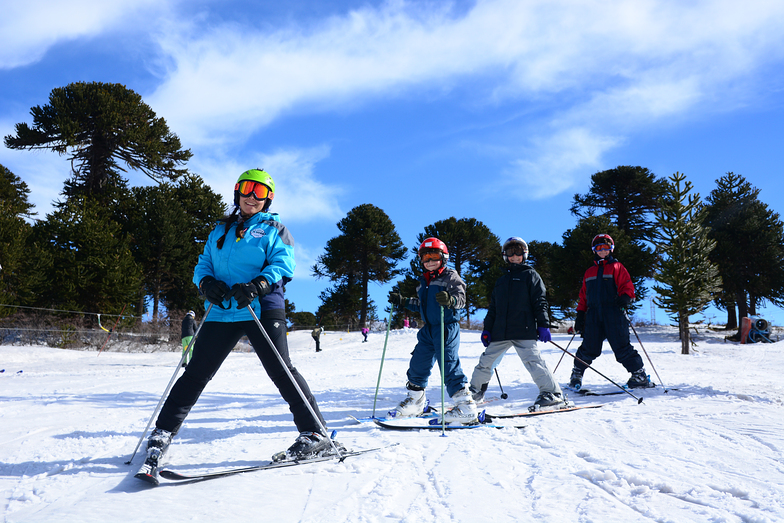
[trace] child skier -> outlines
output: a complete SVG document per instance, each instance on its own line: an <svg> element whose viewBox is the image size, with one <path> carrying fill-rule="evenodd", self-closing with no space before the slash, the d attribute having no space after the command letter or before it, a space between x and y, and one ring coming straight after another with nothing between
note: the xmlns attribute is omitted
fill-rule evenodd
<svg viewBox="0 0 784 523"><path fill-rule="evenodd" d="M181 327L181 343L185 357L181 366L186 367L189 362L192 355L192 346L187 355L185 352L188 348L195 333L195 312L191 310L188 312L183 320Z"/></svg>
<svg viewBox="0 0 784 523"><path fill-rule="evenodd" d="M512 237L503 242L502 255L506 264L507 274L498 279L492 292L481 338L482 343L486 348L473 372L470 389L476 402L482 401L493 371L509 348L514 347L539 390L539 394L535 401L534 409L544 408L552 410L565 406L561 390L542 358L536 341L548 342L551 338L545 285L537 272L527 264L528 246L522 238Z"/></svg>
<svg viewBox="0 0 784 523"><path fill-rule="evenodd" d="M626 385L631 388L642 388L652 386L643 365L642 358L630 343L628 319L624 312L635 298L635 290L629 274L625 267L613 257L614 241L608 234L599 234L593 238L591 247L595 254L594 265L586 271L580 292L574 331L583 335L583 342L576 352L576 356L588 365L601 355L603 341L607 339L618 361L632 374ZM575 359L569 386L578 390L582 385L582 380L586 365Z"/></svg>
<svg viewBox="0 0 784 523"><path fill-rule="evenodd" d="M443 369L446 390L456 405L442 416L447 423L469 424L478 422L476 405L467 387L467 379L461 368L458 353L460 330L456 310L465 307L465 284L455 270L445 267L449 254L446 245L438 238L428 238L419 247L418 254L423 271L419 279L416 297L408 298L396 293L390 294L390 303L397 306L404 306L413 311L419 311L425 325L417 332L417 343L412 354L407 375L408 381L406 385L408 396L389 415L393 417L412 417L422 414L427 406L425 391L433 366L436 360ZM443 332L444 339L444 362L441 361L441 338ZM441 310L442 306L444 310L444 326L441 325Z"/></svg>

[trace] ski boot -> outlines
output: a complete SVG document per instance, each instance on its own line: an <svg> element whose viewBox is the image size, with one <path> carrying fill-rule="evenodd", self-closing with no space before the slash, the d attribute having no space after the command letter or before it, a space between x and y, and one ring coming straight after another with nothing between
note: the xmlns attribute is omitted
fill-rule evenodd
<svg viewBox="0 0 784 523"><path fill-rule="evenodd" d="M295 441L286 451L275 454L272 458L274 462L293 460L304 460L333 455L337 455L338 451L342 452L346 450L344 446L338 442L329 438L318 432L305 431L300 434Z"/></svg>
<svg viewBox="0 0 784 523"><path fill-rule="evenodd" d="M579 391L582 385L583 373L584 375L584 370L577 367L574 367L571 374L569 385L569 387L573 388L575 391Z"/></svg>
<svg viewBox="0 0 784 523"><path fill-rule="evenodd" d="M535 403L528 408L529 412L534 412L554 410L558 410L567 407L567 403L565 402L561 393L543 392L538 395L535 401Z"/></svg>
<svg viewBox="0 0 784 523"><path fill-rule="evenodd" d="M465 387L453 395L452 399L455 403L454 407L443 414L443 419L446 424L451 424L470 425L479 423L478 418L478 413L476 404L468 387Z"/></svg>
<svg viewBox="0 0 784 523"><path fill-rule="evenodd" d="M407 390L407 396L395 409L388 412L389 418L403 418L419 416L425 412L428 406L428 403L425 397L425 389L414 385L408 382L406 386Z"/></svg>
<svg viewBox="0 0 784 523"><path fill-rule="evenodd" d="M143 465L135 475L136 478L146 481L155 485L159 485L159 480L158 471L162 462L162 458L171 442L173 435L172 433L156 427L151 434L148 440L147 449L147 456Z"/></svg>
<svg viewBox="0 0 784 523"><path fill-rule="evenodd" d="M644 367L632 373L630 378L627 383L627 387L631 389L638 388L649 388L654 386L651 382Z"/></svg>

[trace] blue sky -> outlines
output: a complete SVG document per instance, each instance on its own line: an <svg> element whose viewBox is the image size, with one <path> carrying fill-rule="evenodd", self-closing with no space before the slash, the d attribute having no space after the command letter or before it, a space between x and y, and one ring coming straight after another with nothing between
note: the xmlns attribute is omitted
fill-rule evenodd
<svg viewBox="0 0 784 523"><path fill-rule="evenodd" d="M35 0L6 4L0 24L0 134L12 134L14 123L31 122L30 107L46 104L51 90L78 81L117 82L137 92L195 154L188 166L229 202L236 177L250 167L263 167L273 175L278 189L273 207L296 238L297 272L287 294L299 310L315 311L328 282L314 279L309 271L327 240L339 234L335 224L357 205L370 202L387 212L408 248L426 225L451 216L479 218L498 236L556 242L577 222L568 210L574 193L586 193L593 173L620 165L642 165L661 177L682 171L704 198L726 171L741 174L761 190L761 199L782 214L784 110L784 3L777 1L561 1L557 0L417 1L120 1L78 0L64 4ZM50 211L70 170L68 161L54 153L0 149L0 162L26 182L40 218ZM381 305L389 286L373 285L370 295ZM784 321L782 311L776 309L763 314L780 326ZM132 186L150 182L141 174L129 173Z"/></svg>

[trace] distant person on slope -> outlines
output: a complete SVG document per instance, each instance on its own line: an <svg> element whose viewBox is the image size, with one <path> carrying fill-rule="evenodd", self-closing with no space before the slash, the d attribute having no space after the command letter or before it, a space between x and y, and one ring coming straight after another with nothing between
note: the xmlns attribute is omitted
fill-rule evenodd
<svg viewBox="0 0 784 523"><path fill-rule="evenodd" d="M583 342L576 352L576 357L589 365L601 355L603 341L607 339L618 361L632 374L626 385L631 388L642 388L652 386L639 354L630 343L629 323L624 311L635 299L635 290L630 275L624 266L613 257L614 241L608 234L598 234L592 240L591 247L595 255L594 264L585 273L580 291L574 330L583 336ZM587 367L579 361L575 360L569 385L578 391L581 386L584 372Z"/></svg>
<svg viewBox="0 0 784 523"><path fill-rule="evenodd" d="M507 350L514 347L532 379L540 390L534 404L551 410L565 405L561 389L543 360L536 341L549 342L551 337L545 285L538 273L527 264L528 246L521 237L512 237L503 242L502 251L507 273L496 281L485 318L481 341L486 348L473 372L470 388L475 401L482 402L495 366L499 364Z"/></svg>
<svg viewBox="0 0 784 523"><path fill-rule="evenodd" d="M319 352L323 350L320 347L320 335L323 333L324 329L322 326L318 326L312 330L311 335L315 342L316 346L316 352Z"/></svg>
<svg viewBox="0 0 784 523"><path fill-rule="evenodd" d="M447 423L469 424L477 422L477 409L467 385L467 379L461 368L458 353L460 341L460 328L457 311L465 306L467 287L456 271L446 267L449 254L446 245L438 238L428 238L419 246L418 255L423 271L417 287L417 297L407 298L398 293L390 293L389 302L396 306L404 306L413 311L419 311L425 325L417 332L417 343L412 354L407 375L407 397L389 414L393 417L411 417L421 415L428 406L424 391L436 360L443 369L446 391L456 405L442 416ZM444 362L441 361L441 347L442 331L444 338ZM444 325L441 324L441 310L443 306Z"/></svg>
<svg viewBox="0 0 784 523"><path fill-rule="evenodd" d="M203 390L242 336L247 336L265 370L289 406L299 435L286 453L290 458L303 458L335 452L316 402L305 380L291 363L287 344L283 286L293 277L295 265L293 238L276 213L268 212L274 196L275 185L270 175L261 169L251 169L241 174L234 188L234 211L221 219L209 236L195 269L193 280L202 294L213 306L196 340L191 361L168 395L148 442L148 448L159 448L162 453L179 430ZM281 357L318 418L313 416L247 308L248 304L252 306Z"/></svg>
<svg viewBox="0 0 784 523"><path fill-rule="evenodd" d="M367 342L367 338L369 331L370 330L366 327L361 328L361 332L363 336L363 343L366 342Z"/></svg>
<svg viewBox="0 0 784 523"><path fill-rule="evenodd" d="M183 367L187 367L192 355L192 348L188 352L188 348L195 333L195 312L191 310L185 316L182 322L181 329L181 341L184 357L182 365Z"/></svg>

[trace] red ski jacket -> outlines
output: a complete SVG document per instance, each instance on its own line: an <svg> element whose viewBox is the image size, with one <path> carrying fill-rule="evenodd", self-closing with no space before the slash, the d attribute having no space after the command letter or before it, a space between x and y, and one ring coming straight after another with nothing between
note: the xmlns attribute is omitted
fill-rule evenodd
<svg viewBox="0 0 784 523"><path fill-rule="evenodd" d="M577 311L586 311L590 308L597 308L602 309L607 306L617 308L616 301L617 295L626 294L634 301L635 295L634 285L626 268L611 256L604 259L598 259L585 273L579 296Z"/></svg>

